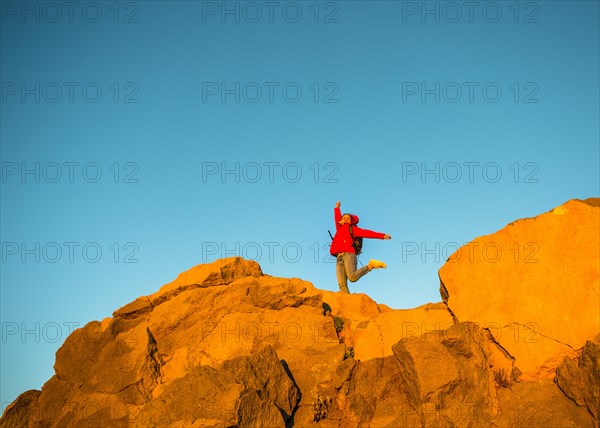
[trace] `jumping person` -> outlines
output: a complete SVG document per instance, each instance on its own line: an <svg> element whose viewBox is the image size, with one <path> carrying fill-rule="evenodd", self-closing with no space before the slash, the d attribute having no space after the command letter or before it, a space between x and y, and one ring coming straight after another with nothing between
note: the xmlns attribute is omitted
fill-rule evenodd
<svg viewBox="0 0 600 428"><path fill-rule="evenodd" d="M334 216L336 231L331 244L330 251L331 255L336 256L336 272L340 291L346 293L350 293L347 285L347 280L354 282L372 270L378 268L386 268L386 264L380 261L371 259L367 265L357 270L357 256L353 238L364 238L391 239L390 235L360 228L356 225L359 221L358 216L346 213L342 215L340 209L340 202L337 201L334 211Z"/></svg>

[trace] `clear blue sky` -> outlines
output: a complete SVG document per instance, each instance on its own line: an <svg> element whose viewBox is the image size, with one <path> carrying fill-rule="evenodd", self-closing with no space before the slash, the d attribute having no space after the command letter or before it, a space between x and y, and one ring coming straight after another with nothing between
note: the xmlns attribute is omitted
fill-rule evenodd
<svg viewBox="0 0 600 428"><path fill-rule="evenodd" d="M373 1L281 2L272 9L262 3L217 2L173 1L85 2L70 10L60 2L1 2L1 226L2 256L0 298L2 330L0 374L2 409L26 389L39 388L53 373L54 354L72 328L103 318L138 296L151 293L189 267L235 253L257 260L268 275L305 278L321 289L337 290L335 267L326 257L335 201L342 200L342 209L360 215L362 227L391 234L392 241L367 240L362 263L373 257L388 262L388 269L373 272L349 287L398 309L440 300L437 272L449 250L478 236L494 232L515 219L536 215L570 199L599 196L599 9L597 1L480 2L471 10L458 3Z"/></svg>

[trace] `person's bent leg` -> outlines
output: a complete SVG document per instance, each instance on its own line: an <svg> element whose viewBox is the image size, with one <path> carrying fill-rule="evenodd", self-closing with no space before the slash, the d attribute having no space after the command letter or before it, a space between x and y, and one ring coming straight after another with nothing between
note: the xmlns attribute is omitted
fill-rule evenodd
<svg viewBox="0 0 600 428"><path fill-rule="evenodd" d="M357 270L357 258L356 254L352 253L344 253L344 258L345 272L347 277L351 282L355 282L370 271L372 269L368 265L364 266Z"/></svg>
<svg viewBox="0 0 600 428"><path fill-rule="evenodd" d="M346 270L344 264L344 253L341 253L336 256L336 271L338 283L341 292L350 293L347 285L347 279Z"/></svg>

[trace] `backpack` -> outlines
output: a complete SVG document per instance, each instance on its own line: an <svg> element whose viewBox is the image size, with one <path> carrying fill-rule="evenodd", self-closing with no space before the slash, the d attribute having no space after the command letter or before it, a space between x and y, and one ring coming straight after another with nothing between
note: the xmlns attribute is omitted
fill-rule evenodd
<svg viewBox="0 0 600 428"><path fill-rule="evenodd" d="M361 254L362 250L363 242L363 238L361 237L355 237L353 233L353 226L351 223L349 226L350 235L352 239L352 244L357 256Z"/></svg>

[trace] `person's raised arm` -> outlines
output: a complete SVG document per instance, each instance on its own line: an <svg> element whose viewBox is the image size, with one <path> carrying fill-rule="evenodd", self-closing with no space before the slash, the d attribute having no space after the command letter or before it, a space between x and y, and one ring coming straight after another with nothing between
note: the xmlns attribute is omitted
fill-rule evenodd
<svg viewBox="0 0 600 428"><path fill-rule="evenodd" d="M339 221L340 221L342 217L340 207L341 204L340 201L338 201L335 206L334 211L334 218L336 229L340 227Z"/></svg>

